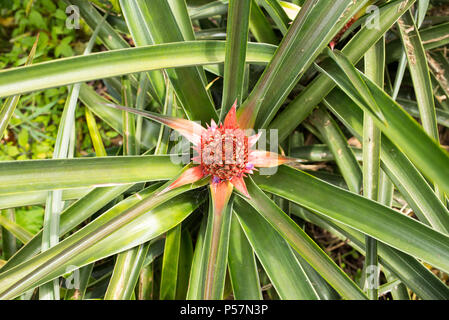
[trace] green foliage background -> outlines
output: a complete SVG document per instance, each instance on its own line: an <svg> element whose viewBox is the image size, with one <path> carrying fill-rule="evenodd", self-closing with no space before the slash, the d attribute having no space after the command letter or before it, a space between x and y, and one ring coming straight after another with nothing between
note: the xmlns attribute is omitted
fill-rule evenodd
<svg viewBox="0 0 449 320"><path fill-rule="evenodd" d="M34 1L10 0L0 0L0 69L20 66L24 65L37 36L39 37L34 63L49 61L58 58L68 57L83 53L86 41L91 33L83 23L81 32L65 27L67 16L65 10L67 6L63 1L45 0ZM61 116L67 95L67 87L60 87L30 94L21 99L9 126L8 131L0 145L0 161L36 159L51 159ZM44 211L43 206L31 206L16 210L17 223L32 233L38 232L42 227ZM79 107L76 114L77 122L76 130L77 138L81 144L76 156L85 155L93 150L84 115L84 107ZM118 134L100 121L102 137L106 146L113 146L111 139L117 138ZM0 105L4 102L0 98Z"/></svg>

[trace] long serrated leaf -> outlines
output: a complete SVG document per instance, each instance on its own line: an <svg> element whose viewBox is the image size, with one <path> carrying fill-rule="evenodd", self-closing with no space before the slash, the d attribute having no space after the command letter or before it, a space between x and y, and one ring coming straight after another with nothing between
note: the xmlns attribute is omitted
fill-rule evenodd
<svg viewBox="0 0 449 320"><path fill-rule="evenodd" d="M152 45L154 42L145 22L146 17L144 12L137 1L125 1L121 0L120 5L125 18L125 20L135 43L138 46ZM152 96L157 100L159 104L162 104L165 89L164 84L165 82L161 71L157 70L148 73L148 79L150 79L150 88L153 92Z"/></svg>
<svg viewBox="0 0 449 320"><path fill-rule="evenodd" d="M7 228L1 227L2 243L2 249L3 257L8 260L9 259L14 255L18 248L17 241L17 240L13 233L9 232ZM8 209L6 210L0 211L0 214L3 219L7 219L14 222L15 220L15 210L13 209ZM0 267L0 269L6 264L6 260Z"/></svg>
<svg viewBox="0 0 449 320"><path fill-rule="evenodd" d="M160 293L159 298L162 300L174 300L176 296L177 283L178 273L178 269L180 253L181 235L181 225L179 225L174 228L168 231L166 235L165 246L163 258L161 276Z"/></svg>
<svg viewBox="0 0 449 320"><path fill-rule="evenodd" d="M318 76L273 120L268 129L277 129L279 142L285 140L292 131L298 126L335 86L334 82L324 76ZM379 28L362 28L348 43L342 51L354 63L358 62L363 56L391 27L403 13L413 5L414 0L406 2L400 1L393 1L379 8Z"/></svg>
<svg viewBox="0 0 449 320"><path fill-rule="evenodd" d="M398 277L412 290L420 297L424 299L446 299L449 295L449 288L425 266L420 262L412 257L381 242L378 242L378 250L381 264ZM354 247L364 255L364 243L365 235L341 223L337 222L315 212L311 212L294 204L292 211L293 214L335 234L338 233L342 235L344 240L349 239L349 244Z"/></svg>
<svg viewBox="0 0 449 320"><path fill-rule="evenodd" d="M359 72L355 69L351 63L341 52L328 49L328 55L336 62L345 75L341 77L341 81L345 81L349 91L349 88L354 91L352 95L357 98L356 103L371 108L371 114L378 118L379 121L385 121L385 118L382 112L382 110L378 105L368 87L364 82Z"/></svg>
<svg viewBox="0 0 449 320"><path fill-rule="evenodd" d="M449 192L449 154L438 145L435 140L426 134L421 126L412 118L393 100L382 90L378 86L361 74L362 80L366 84L376 101L376 105L381 109L385 120L378 119L371 106L359 103L360 97L352 85L348 85L348 81L342 73L336 72L338 69L331 68L334 70L327 69L330 73L326 72L359 106L376 118L376 123L381 131L394 142L428 178L441 187L444 192ZM341 58L347 61L347 58L341 55ZM414 137L413 141L409 140L412 135ZM358 72L353 66L354 72Z"/></svg>
<svg viewBox="0 0 449 320"><path fill-rule="evenodd" d="M309 279L287 242L263 217L256 209L241 199L236 200L236 213L239 221L258 258L280 298L287 300L317 300L318 296Z"/></svg>
<svg viewBox="0 0 449 320"><path fill-rule="evenodd" d="M365 111L363 123L363 194L368 198L377 201L379 192L380 164L381 136L381 132L377 127L371 116ZM379 295L378 291L379 283L377 241L368 236L365 239L365 247L366 254L364 267L365 275L365 279L371 279L371 282L365 281L365 285L367 288L368 296L373 300L377 300ZM365 64L365 75L382 88L384 87L385 59L385 42L383 37L367 53L364 60Z"/></svg>
<svg viewBox="0 0 449 320"><path fill-rule="evenodd" d="M276 206L258 187L253 181L247 180L248 191L252 199L244 199L260 213L303 258L309 263L344 297L350 299L368 299L360 289L320 248L296 223ZM261 182L258 176L256 180L260 184ZM279 172L278 174L270 177L279 177ZM267 180L265 176L260 176L264 179ZM265 188L265 183L261 185ZM288 189L293 190L290 186ZM283 194L279 193L280 197ZM285 169L281 167L278 169Z"/></svg>
<svg viewBox="0 0 449 320"><path fill-rule="evenodd" d="M14 208L23 206L36 205L44 204L47 196L48 192L44 191L39 191L35 192L25 192L12 194L8 195L4 195L0 196L0 209ZM81 188L75 189L64 190L62 199L65 201L68 200L76 200L81 198L91 191L93 188Z"/></svg>
<svg viewBox="0 0 449 320"><path fill-rule="evenodd" d="M75 202L61 213L59 233L60 237L70 231L102 208L114 199L131 187L130 185L125 185L123 186L105 188L98 188L93 190L81 199ZM2 272L8 270L29 259L40 252L42 240L42 230L38 233L10 259L0 271Z"/></svg>
<svg viewBox="0 0 449 320"><path fill-rule="evenodd" d="M346 182L349 188L352 192L359 193L362 187L362 172L361 168L348 144L346 139L336 123L326 111L324 107L320 107L311 115L310 120L311 122L321 134L325 142L329 147Z"/></svg>
<svg viewBox="0 0 449 320"><path fill-rule="evenodd" d="M290 20L288 16L278 1L279 0L257 0L257 3L265 9L270 17L272 18L278 28L284 36L287 32L289 26Z"/></svg>
<svg viewBox="0 0 449 320"><path fill-rule="evenodd" d="M134 292L134 289L138 280L141 268L144 263L146 255L150 246L150 242L136 247L119 254L117 258L113 273L109 282L108 288L104 297L105 300L130 300Z"/></svg>
<svg viewBox="0 0 449 320"><path fill-rule="evenodd" d="M199 120L205 122L217 117L212 99L206 90L203 81L204 79L198 67L186 67L166 70L180 102L190 119ZM155 1L137 0L137 4L144 13L146 19L145 21L154 43L159 44L173 42L181 42L186 40L183 35L174 16L169 3L165 1Z"/></svg>
<svg viewBox="0 0 449 320"><path fill-rule="evenodd" d="M278 173L272 176L256 176L256 181L262 189L285 198L309 209L320 213L360 231L380 241L420 259L443 270L449 269L449 237L421 223L398 212L363 197L331 185L293 168L283 166L279 168ZM332 201L323 201L323 199L332 199ZM415 236L410 238L410 233Z"/></svg>
<svg viewBox="0 0 449 320"><path fill-rule="evenodd" d="M207 226L207 217L205 216L202 220L198 234L193 257L192 262L192 267L190 271L189 284L186 299L189 300L201 300L204 286L204 270L206 262L203 258L203 254L205 238Z"/></svg>
<svg viewBox="0 0 449 320"><path fill-rule="evenodd" d="M193 259L193 246L192 239L188 230L184 229L181 235L180 253L179 257L178 272L176 294L176 300L185 300L186 298L189 285L189 277L192 265Z"/></svg>
<svg viewBox="0 0 449 320"><path fill-rule="evenodd" d="M50 249L31 259L26 264L22 264L5 272L0 275L0 299L12 298L31 288L47 282L67 272L106 257L134 247L155 238L178 224L183 220L200 204L201 200L192 192L186 192L192 189L204 185L205 181L201 181L195 185L189 185L161 194L168 184L164 185L155 192L137 194L114 207L79 231Z"/></svg>
<svg viewBox="0 0 449 320"><path fill-rule="evenodd" d="M72 138L75 127L75 114L78 101L81 84L78 83L70 87L68 97L60 121L53 154L53 159L61 159L70 158L75 146L72 143ZM44 251L59 243L59 234L60 214L64 206L62 199L62 191L58 190L49 192L46 203L45 209L42 238L42 243L41 250ZM39 298L45 300L59 300L60 292L58 281L54 281L53 284L47 284L41 287L39 291ZM99 27L97 27L88 43L84 52L84 55L90 54L95 43L99 31ZM106 20L107 15L100 21L100 26Z"/></svg>
<svg viewBox="0 0 449 320"><path fill-rule="evenodd" d="M353 2L344 0L337 3L320 0L308 0L293 22L275 54L247 99L238 112L241 126L247 128L253 127L257 120L258 127L266 127L291 90L321 51L331 40L339 30L335 29L342 23L350 18L351 10L344 11ZM351 9L358 6L358 5L351 5Z"/></svg>
<svg viewBox="0 0 449 320"><path fill-rule="evenodd" d="M234 298L237 300L262 300L262 294L260 282L254 252L239 223L238 218L234 215L231 221L231 226L229 244L228 267Z"/></svg>
<svg viewBox="0 0 449 320"><path fill-rule="evenodd" d="M5 229L9 231L15 238L12 239L18 238L17 239L24 244L28 243L32 238L33 236L31 233L13 221L9 219L6 215L2 214L0 214L0 226ZM4 242L8 239L3 239Z"/></svg>
<svg viewBox="0 0 449 320"><path fill-rule="evenodd" d="M250 30L258 42L261 42L273 44L278 44L278 39L266 17L261 9L257 4L256 0L251 0L252 4L251 5L251 10L249 24Z"/></svg>
<svg viewBox="0 0 449 320"><path fill-rule="evenodd" d="M398 189L403 195L410 206L411 206L421 222L428 224L443 232L448 232L449 228L448 210L437 197L427 182L421 174L405 155L398 149L388 137L382 134L381 141L381 152L382 168L388 175ZM326 104L332 111L348 128L355 136L361 139L363 130L363 111L355 105L348 96L338 90L334 90L326 99Z"/></svg>
<svg viewBox="0 0 449 320"><path fill-rule="evenodd" d="M398 20L398 24L400 27L401 36L408 61L408 65L414 86L416 97L421 116L422 124L426 132L437 141L439 141L439 136L437 127L433 94L426 55L419 32L411 13L408 11Z"/></svg>
<svg viewBox="0 0 449 320"><path fill-rule="evenodd" d="M81 187L107 186L150 181L164 180L173 178L182 168L181 159L178 155L172 155L179 163L174 163L169 156L145 156L90 158L82 158L62 160L42 160L3 162L0 168L0 194L5 195L28 191L35 191L76 188Z"/></svg>
<svg viewBox="0 0 449 320"><path fill-rule="evenodd" d="M230 0L229 4L227 30L227 34L226 55L224 67L224 76L222 106L220 114L220 120L223 120L225 116L231 108L235 101L237 101L237 106L241 104L243 97L243 91L244 77L246 62L246 54L248 38L249 18L251 7L251 1Z"/></svg>
<svg viewBox="0 0 449 320"><path fill-rule="evenodd" d="M142 47L109 51L71 58L61 59L29 66L0 71L0 97L2 97L76 83L82 82L159 69L182 67L197 65L223 63L225 56L225 41L191 41L189 42L171 43ZM248 45L246 63L267 63L271 58L276 47L265 44L252 43ZM110 64L114 64L114 68L109 68Z"/></svg>

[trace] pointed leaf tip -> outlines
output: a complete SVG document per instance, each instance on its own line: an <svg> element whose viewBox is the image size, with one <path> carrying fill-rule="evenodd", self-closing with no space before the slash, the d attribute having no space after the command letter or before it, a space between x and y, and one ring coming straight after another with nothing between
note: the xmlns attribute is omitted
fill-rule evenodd
<svg viewBox="0 0 449 320"><path fill-rule="evenodd" d="M253 164L255 167L259 167L266 168L274 167L291 162L296 162L299 160L297 159L283 156L279 154L273 152L257 150L255 150L250 153L249 158L249 163Z"/></svg>
<svg viewBox="0 0 449 320"><path fill-rule="evenodd" d="M203 178L204 174L201 166L195 166L197 167L190 168L188 169L184 172L171 184L160 193L163 193L169 191L187 184L190 184L195 182Z"/></svg>
<svg viewBox="0 0 449 320"><path fill-rule="evenodd" d="M201 141L201 137L203 133L207 130L199 124L193 121L185 119L172 117L150 112L137 110L137 109L130 108L123 106L110 103L107 103L106 106L110 107L142 116L167 126L174 130L178 132L196 146L200 145Z"/></svg>
<svg viewBox="0 0 449 320"><path fill-rule="evenodd" d="M240 192L248 198L251 199L247 189L246 184L243 177L239 177L239 178L236 177L231 180L232 185Z"/></svg>
<svg viewBox="0 0 449 320"><path fill-rule="evenodd" d="M224 127L227 128L236 128L238 127L236 114L237 100L237 98L229 111L224 121Z"/></svg>

